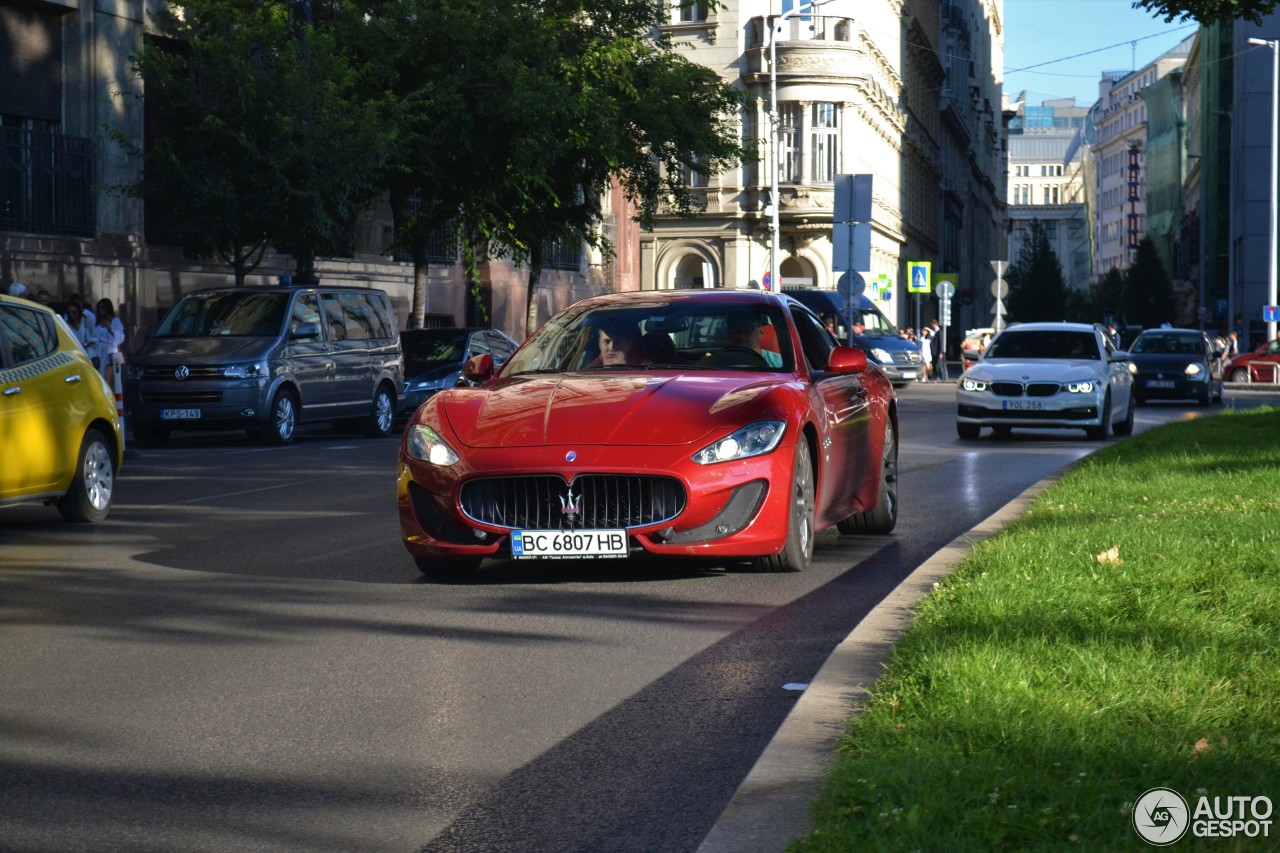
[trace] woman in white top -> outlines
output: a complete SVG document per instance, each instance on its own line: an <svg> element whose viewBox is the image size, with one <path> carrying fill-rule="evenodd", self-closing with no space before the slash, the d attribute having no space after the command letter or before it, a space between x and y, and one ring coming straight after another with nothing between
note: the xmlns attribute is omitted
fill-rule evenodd
<svg viewBox="0 0 1280 853"><path fill-rule="evenodd" d="M69 303L64 318L79 343L92 360L95 367L99 367L100 361L98 354L98 343L96 331L85 316L80 305L76 303Z"/></svg>
<svg viewBox="0 0 1280 853"><path fill-rule="evenodd" d="M113 354L119 352L125 338L124 325L115 314L113 303L110 299L104 298L97 303L97 316L98 354L100 361L100 370L109 387L114 387Z"/></svg>

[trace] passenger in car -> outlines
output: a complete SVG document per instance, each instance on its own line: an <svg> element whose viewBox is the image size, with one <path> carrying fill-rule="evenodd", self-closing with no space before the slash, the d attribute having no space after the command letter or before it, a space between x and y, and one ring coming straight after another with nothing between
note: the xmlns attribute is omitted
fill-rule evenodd
<svg viewBox="0 0 1280 853"><path fill-rule="evenodd" d="M640 335L638 328L632 321L607 321L598 329L599 363L604 366L639 364L642 359L639 343Z"/></svg>

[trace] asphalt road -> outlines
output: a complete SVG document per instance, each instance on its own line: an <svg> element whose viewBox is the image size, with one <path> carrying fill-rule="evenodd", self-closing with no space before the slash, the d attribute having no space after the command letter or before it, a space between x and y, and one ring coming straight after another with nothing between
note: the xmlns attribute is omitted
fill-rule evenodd
<svg viewBox="0 0 1280 853"><path fill-rule="evenodd" d="M7 851L694 851L797 699L783 684L808 682L834 647L883 596L932 553L1045 475L1097 448L1078 433L1018 434L1010 441L959 442L954 433L954 388L940 384L901 392L901 518L896 534L881 538L821 535L813 569L795 575L760 575L705 566L620 563L488 563L474 584L423 581L398 540L393 486L396 440L365 440L316 429L285 449L258 449L236 434L178 436L168 449L140 451L123 470L111 519L98 527L66 526L54 510L36 506L0 511L0 847ZM1139 409L1138 428L1209 410L1172 405ZM1276 403L1271 397L1230 395L1228 405Z"/></svg>

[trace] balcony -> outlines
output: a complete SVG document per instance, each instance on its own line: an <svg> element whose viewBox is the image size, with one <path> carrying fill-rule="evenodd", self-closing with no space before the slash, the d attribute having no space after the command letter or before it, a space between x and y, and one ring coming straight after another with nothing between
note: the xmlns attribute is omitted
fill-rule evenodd
<svg viewBox="0 0 1280 853"><path fill-rule="evenodd" d="M93 142L88 139L16 128L0 128L0 230L76 236L93 236L95 232L95 208L93 162Z"/></svg>
<svg viewBox="0 0 1280 853"><path fill-rule="evenodd" d="M854 42L855 26L852 18L810 15L787 18L781 22L776 44L778 84L784 86L791 82L829 82L837 84L851 84L854 78L866 78L870 76L866 67L865 49ZM756 17L749 21L747 39L747 76L756 75L755 82L766 83L769 75L769 27L764 17Z"/></svg>

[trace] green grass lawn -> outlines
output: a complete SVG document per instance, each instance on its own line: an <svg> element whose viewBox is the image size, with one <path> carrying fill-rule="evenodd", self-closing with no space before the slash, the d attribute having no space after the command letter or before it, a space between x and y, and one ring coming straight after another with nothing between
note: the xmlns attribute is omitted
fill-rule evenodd
<svg viewBox="0 0 1280 853"><path fill-rule="evenodd" d="M932 850L959 851L1066 849L1151 850L1131 825L1132 804L1148 789L1164 786L1181 793L1194 813L1199 797L1268 796L1278 807L1268 837L1207 838L1188 832L1173 850L1280 850L1280 410L1264 409L1181 421L1154 429L1096 452L1043 494L1014 526L983 543L917 608L917 620L899 643L870 701L851 723L813 812L813 832L793 842L791 851Z"/></svg>

